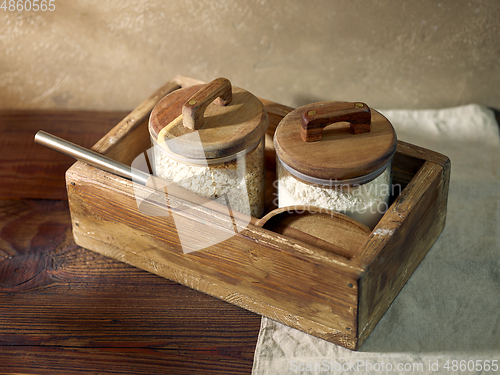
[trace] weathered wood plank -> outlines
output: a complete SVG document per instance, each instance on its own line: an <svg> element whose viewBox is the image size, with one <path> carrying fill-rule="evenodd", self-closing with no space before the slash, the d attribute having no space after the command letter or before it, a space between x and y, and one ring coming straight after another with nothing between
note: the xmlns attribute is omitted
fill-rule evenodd
<svg viewBox="0 0 500 375"><path fill-rule="evenodd" d="M249 375L252 370L251 360L247 359L245 365L241 365L241 357L251 355L236 347L219 348L209 347L192 352L184 350L168 350L151 347L97 348L63 347L63 348L32 346L21 347L1 347L0 366L3 374L69 375L74 374L128 374L135 375L139 374L150 375L204 374L225 375Z"/></svg>
<svg viewBox="0 0 500 375"><path fill-rule="evenodd" d="M83 146L89 148L123 118L128 112L103 112L30 110L28 111L0 111L0 178L2 182L0 186L0 198L67 199L64 177L64 172L74 163L73 159L34 143L34 135L40 129Z"/></svg>
<svg viewBox="0 0 500 375"><path fill-rule="evenodd" d="M84 373L120 371L124 373L175 374L204 369L209 373L230 374L250 373L254 349L260 325L260 317L252 313L126 264L79 247L73 242L68 201L26 200L0 200L0 317L0 373Z"/></svg>
<svg viewBox="0 0 500 375"><path fill-rule="evenodd" d="M236 235L214 246L193 253L183 254L172 215L168 215L166 207L164 217L147 216L138 212L131 182L129 188L124 188L124 181L94 170L82 163L77 163L67 173L69 195L75 238L78 244L103 254L147 270L219 298L308 332L331 338L341 336L344 342L355 333L357 296L356 281L359 270L346 265L339 256L332 254L330 258L321 258L304 250L286 240L275 239L275 235L260 228L254 228L250 225L242 235ZM169 196L170 205L180 212L173 197ZM150 204L158 206L156 212L161 210L161 202L156 203L152 200ZM108 195L113 194L113 200L109 200ZM196 225L204 225L200 220Z"/></svg>
<svg viewBox="0 0 500 375"><path fill-rule="evenodd" d="M384 216L382 225L376 226L362 252L353 262L366 269L359 282L360 295L359 308L359 345L363 342L378 322L444 229L445 223L450 167L449 160L444 169L441 165L427 160Z"/></svg>
<svg viewBox="0 0 500 375"><path fill-rule="evenodd" d="M150 142L149 137L136 137L136 135L144 132L144 126L148 135L147 125L151 111L161 98L170 92L175 90L180 87L177 83L170 81L157 90L148 98L125 117L112 129L99 140L92 148L95 151L126 164L130 164L135 157L141 152L150 147ZM121 147L115 147L118 143Z"/></svg>

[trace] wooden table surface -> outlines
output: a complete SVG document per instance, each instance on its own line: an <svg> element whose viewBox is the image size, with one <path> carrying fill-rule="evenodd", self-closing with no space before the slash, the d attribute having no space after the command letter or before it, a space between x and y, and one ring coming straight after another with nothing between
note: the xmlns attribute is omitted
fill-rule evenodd
<svg viewBox="0 0 500 375"><path fill-rule="evenodd" d="M108 373L149 374L251 374L254 351L260 325L260 316L249 312L170 281L79 247L73 240L63 172L75 161L70 158L35 144L32 139L37 130L44 130L89 148L127 114L122 112L0 111L0 260L0 374L39 374Z"/></svg>

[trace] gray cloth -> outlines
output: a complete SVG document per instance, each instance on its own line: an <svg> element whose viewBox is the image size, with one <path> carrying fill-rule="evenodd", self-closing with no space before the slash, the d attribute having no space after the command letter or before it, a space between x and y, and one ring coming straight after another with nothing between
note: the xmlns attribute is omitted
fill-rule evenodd
<svg viewBox="0 0 500 375"><path fill-rule="evenodd" d="M492 111L476 104L454 108L438 110L391 110L381 111L395 127L398 139L436 151L448 156L452 163L446 227L443 232L358 352L354 352L280 324L263 317L255 354L253 375L302 374L379 374L383 373L422 374L450 373L479 374L500 374L500 142L498 125Z"/></svg>

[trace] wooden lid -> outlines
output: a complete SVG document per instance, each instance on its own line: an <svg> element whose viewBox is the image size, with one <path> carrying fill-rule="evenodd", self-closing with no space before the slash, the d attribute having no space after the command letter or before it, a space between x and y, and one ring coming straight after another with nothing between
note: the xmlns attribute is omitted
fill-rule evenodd
<svg viewBox="0 0 500 375"><path fill-rule="evenodd" d="M317 207L300 205L301 206L291 206L279 208L272 211L256 222L256 225L277 233L283 234L313 246L318 247L345 257L349 259L358 254L371 232L369 228L357 221L343 214Z"/></svg>
<svg viewBox="0 0 500 375"><path fill-rule="evenodd" d="M232 86L226 78L219 78L205 85L197 85L177 90L167 95L156 105L151 114L149 124L149 130L152 138L161 145L165 141L169 151L190 159L213 159L233 155L257 144L266 132L268 124L267 113L261 101L246 90Z"/></svg>
<svg viewBox="0 0 500 375"><path fill-rule="evenodd" d="M277 155L283 163L302 174L316 179L329 180L345 180L368 175L378 171L390 161L396 150L397 141L394 129L388 120L378 112L369 108L365 103L331 102L318 102L301 107L289 113L279 124L275 132L274 143Z"/></svg>

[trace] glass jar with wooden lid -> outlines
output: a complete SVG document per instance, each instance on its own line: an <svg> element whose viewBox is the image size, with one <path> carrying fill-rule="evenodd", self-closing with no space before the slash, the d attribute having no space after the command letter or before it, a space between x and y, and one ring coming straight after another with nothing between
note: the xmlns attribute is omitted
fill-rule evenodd
<svg viewBox="0 0 500 375"><path fill-rule="evenodd" d="M290 112L278 125L274 138L274 145L277 155L278 207L298 205L314 206L343 213L372 228L376 225L387 209L392 189L391 182L391 164L397 145L396 134L392 125L382 114L368 107L365 103L353 102L321 102L307 105Z"/></svg>
<svg viewBox="0 0 500 375"><path fill-rule="evenodd" d="M218 78L205 85L197 85L177 90L167 95L156 105L151 114L149 124L149 130L154 149L154 162L153 168L155 175L169 182L173 182L190 191L228 206L234 210L260 218L264 210L264 180L265 176L264 155L264 138L268 125L267 112L259 99L244 89L232 86L227 78Z"/></svg>

